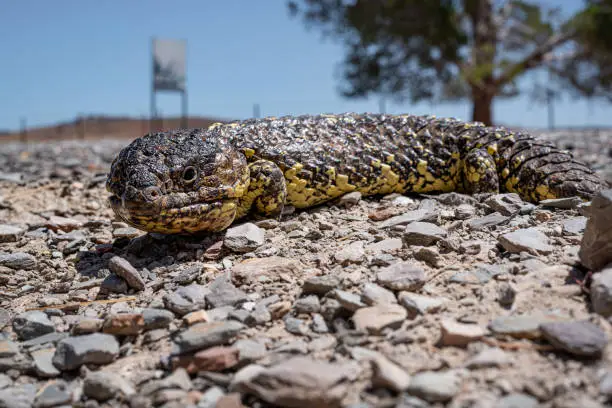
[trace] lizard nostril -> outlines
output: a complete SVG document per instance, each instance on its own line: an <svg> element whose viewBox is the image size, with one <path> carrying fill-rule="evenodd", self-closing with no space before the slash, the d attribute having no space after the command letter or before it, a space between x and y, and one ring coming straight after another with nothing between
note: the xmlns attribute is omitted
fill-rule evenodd
<svg viewBox="0 0 612 408"><path fill-rule="evenodd" d="M154 201L160 197L161 197L162 193L160 188L156 186L146 188L143 192L144 198L148 201Z"/></svg>

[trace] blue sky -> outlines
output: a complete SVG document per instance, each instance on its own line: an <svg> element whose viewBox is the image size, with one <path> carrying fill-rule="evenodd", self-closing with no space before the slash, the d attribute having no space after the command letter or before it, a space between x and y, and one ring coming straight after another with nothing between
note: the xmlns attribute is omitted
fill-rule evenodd
<svg viewBox="0 0 612 408"><path fill-rule="evenodd" d="M22 116L32 126L73 119L77 113L139 116L148 114L151 64L150 45L152 37L187 39L187 80L190 114L240 119L252 116L254 103L259 103L262 115L272 115L356 111L378 112L380 99L346 100L337 93L339 66L345 52L341 44L322 39L319 31L306 29L300 20L289 17L285 0L184 0L173 2L158 0L109 0L101 1L79 0L0 0L0 52L3 57L0 66L0 129L17 130ZM556 106L557 125L612 125L612 105L600 100L586 101L564 97ZM543 127L547 125L546 108L521 97L494 103L494 117L497 122L513 125ZM406 104L387 103L387 112L426 113L470 119L471 104ZM180 97L175 94L159 94L158 109L166 116L180 113ZM567 12L582 4L581 0L559 0Z"/></svg>

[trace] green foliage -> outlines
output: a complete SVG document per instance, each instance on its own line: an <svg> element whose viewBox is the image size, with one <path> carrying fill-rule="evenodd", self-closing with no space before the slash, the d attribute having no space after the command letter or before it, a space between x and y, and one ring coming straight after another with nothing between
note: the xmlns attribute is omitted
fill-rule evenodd
<svg viewBox="0 0 612 408"><path fill-rule="evenodd" d="M560 9L548 7L535 1L516 0L290 0L288 9L308 26L318 28L325 36L344 43L347 51L343 65L343 79L340 90L346 97L364 97L376 93L397 100L454 100L466 98L492 101L494 97L512 97L525 90L518 89L517 80L530 70L547 69L556 77L558 85L568 87L578 94L587 96L606 95L612 87L612 0L588 0L579 13L563 20Z"/></svg>

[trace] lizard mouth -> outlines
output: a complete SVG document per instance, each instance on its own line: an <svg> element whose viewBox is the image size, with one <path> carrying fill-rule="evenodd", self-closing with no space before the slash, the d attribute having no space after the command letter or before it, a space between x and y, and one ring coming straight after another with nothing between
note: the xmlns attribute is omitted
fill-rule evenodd
<svg viewBox="0 0 612 408"><path fill-rule="evenodd" d="M110 207L121 220L134 227L145 231L169 234L189 234L200 231L216 232L227 228L234 220L238 204L236 199L221 199L178 206L167 206L160 200L151 203L139 201L126 201L115 195L110 195L109 200Z"/></svg>

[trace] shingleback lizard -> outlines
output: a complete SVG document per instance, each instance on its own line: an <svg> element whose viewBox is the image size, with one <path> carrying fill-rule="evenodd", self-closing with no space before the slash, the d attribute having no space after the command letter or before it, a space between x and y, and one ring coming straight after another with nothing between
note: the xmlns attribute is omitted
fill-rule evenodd
<svg viewBox="0 0 612 408"><path fill-rule="evenodd" d="M253 119L213 125L207 129L183 129L149 134L135 140L121 151L112 164L106 187L111 194L110 203L117 216L134 227L150 232L173 233L191 233L199 231L220 231L252 211L260 216L277 217L285 205L304 208L320 204L349 192L358 191L365 195L400 193L435 193L448 192L481 193L516 192L526 201L537 202L543 199L576 196L588 199L607 185L586 165L573 159L571 154L537 140L529 134L452 119L428 116L370 114L343 114Z"/></svg>

